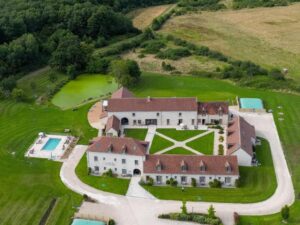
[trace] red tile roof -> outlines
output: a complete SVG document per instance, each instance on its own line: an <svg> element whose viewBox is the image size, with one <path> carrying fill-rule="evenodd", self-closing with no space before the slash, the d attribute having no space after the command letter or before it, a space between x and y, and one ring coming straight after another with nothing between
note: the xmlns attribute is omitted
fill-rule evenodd
<svg viewBox="0 0 300 225"><path fill-rule="evenodd" d="M147 155L146 160L144 163L144 173L164 174L190 174L219 175L239 175L237 156L204 156L196 155L198 156L184 155L169 155L165 154L163 155ZM161 166L161 170L159 170L155 167L159 164ZM187 170L182 170L182 165L186 166ZM230 166L230 172L226 169L229 164ZM200 170L201 164L205 170Z"/></svg>
<svg viewBox="0 0 300 225"><path fill-rule="evenodd" d="M124 154L140 156L144 156L146 153L146 148L145 144L147 143L131 138L127 138L113 137L103 136L101 137L95 138L91 143L87 150L89 152L108 152L116 154Z"/></svg>
<svg viewBox="0 0 300 225"><path fill-rule="evenodd" d="M199 102L198 105L198 114L203 114L216 115L220 113L224 114L228 114L229 112L229 104L226 102L209 102L203 103L205 102Z"/></svg>
<svg viewBox="0 0 300 225"><path fill-rule="evenodd" d="M153 98L147 97L149 98L130 98L116 99L112 99L108 100L108 105L107 112L123 112L144 111L197 111L198 107L196 98L175 98L177 97L171 98Z"/></svg>
<svg viewBox="0 0 300 225"><path fill-rule="evenodd" d="M227 140L228 146L227 155L231 155L232 154L236 151L241 148L242 149L251 156L253 156L253 149L252 138L256 138L254 126L250 125L245 119L239 116L235 116L229 123L228 128L228 135Z"/></svg>
<svg viewBox="0 0 300 225"><path fill-rule="evenodd" d="M120 121L117 117L113 115L114 116L110 116L107 121L106 126L106 131L109 131L111 128L115 130L115 131L119 131L120 129Z"/></svg>
<svg viewBox="0 0 300 225"><path fill-rule="evenodd" d="M121 87L121 88L112 94L111 98L131 98L135 96L126 88L122 87Z"/></svg>

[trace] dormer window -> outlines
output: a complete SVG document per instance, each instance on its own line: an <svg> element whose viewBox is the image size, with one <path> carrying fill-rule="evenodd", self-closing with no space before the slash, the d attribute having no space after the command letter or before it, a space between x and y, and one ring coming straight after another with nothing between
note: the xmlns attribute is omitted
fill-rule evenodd
<svg viewBox="0 0 300 225"><path fill-rule="evenodd" d="M127 153L127 147L128 146L124 145L122 147L122 153L125 154Z"/></svg>
<svg viewBox="0 0 300 225"><path fill-rule="evenodd" d="M113 145L111 143L108 147L108 152L112 152L113 150Z"/></svg>
<svg viewBox="0 0 300 225"><path fill-rule="evenodd" d="M188 169L188 167L185 161L183 160L181 163L181 170L182 172L186 172Z"/></svg>
<svg viewBox="0 0 300 225"><path fill-rule="evenodd" d="M162 169L162 165L159 159L156 164L156 171L161 171Z"/></svg>
<svg viewBox="0 0 300 225"><path fill-rule="evenodd" d="M134 118L136 114L134 113L132 113L132 115Z"/></svg>
<svg viewBox="0 0 300 225"><path fill-rule="evenodd" d="M206 166L202 160L200 162L200 170L201 172L205 172L206 170Z"/></svg>
<svg viewBox="0 0 300 225"><path fill-rule="evenodd" d="M231 173L232 171L232 169L230 163L227 161L226 160L225 167L227 173Z"/></svg>
<svg viewBox="0 0 300 225"><path fill-rule="evenodd" d="M157 112L156 115L159 116L161 114Z"/></svg>
<svg viewBox="0 0 300 225"><path fill-rule="evenodd" d="M205 107L202 107L202 116L205 116L206 115L206 111Z"/></svg>
<svg viewBox="0 0 300 225"><path fill-rule="evenodd" d="M182 114L183 113L179 112L179 116L182 116Z"/></svg>

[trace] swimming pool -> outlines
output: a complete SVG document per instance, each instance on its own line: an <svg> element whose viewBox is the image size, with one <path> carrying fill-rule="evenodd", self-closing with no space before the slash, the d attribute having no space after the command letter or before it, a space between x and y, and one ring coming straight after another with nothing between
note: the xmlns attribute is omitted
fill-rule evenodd
<svg viewBox="0 0 300 225"><path fill-rule="evenodd" d="M263 103L261 99L257 98L240 98L240 107L243 109L264 109Z"/></svg>
<svg viewBox="0 0 300 225"><path fill-rule="evenodd" d="M61 140L60 138L49 138L49 139L46 143L42 148L42 150L48 151L52 151L57 147Z"/></svg>
<svg viewBox="0 0 300 225"><path fill-rule="evenodd" d="M82 219L74 219L72 225L103 225L107 224L101 221L90 220Z"/></svg>

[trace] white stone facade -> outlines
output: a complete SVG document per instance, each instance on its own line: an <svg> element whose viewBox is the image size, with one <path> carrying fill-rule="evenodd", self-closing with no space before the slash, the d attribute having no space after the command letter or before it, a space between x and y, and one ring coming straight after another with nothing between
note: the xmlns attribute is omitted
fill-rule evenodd
<svg viewBox="0 0 300 225"><path fill-rule="evenodd" d="M100 175L105 172L107 172L111 168L112 172L118 175L123 176L127 176L137 174L141 174L143 171L143 161L145 160L145 156L137 156L133 155L121 154L96 152L87 152L88 167L90 168L92 173L95 175Z"/></svg>

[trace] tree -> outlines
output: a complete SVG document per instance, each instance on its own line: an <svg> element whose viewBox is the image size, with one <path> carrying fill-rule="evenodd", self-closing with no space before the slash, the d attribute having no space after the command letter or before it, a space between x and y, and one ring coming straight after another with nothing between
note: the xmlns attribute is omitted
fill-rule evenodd
<svg viewBox="0 0 300 225"><path fill-rule="evenodd" d="M16 100L17 101L24 101L26 98L25 93L22 89L14 88L12 92L12 98Z"/></svg>
<svg viewBox="0 0 300 225"><path fill-rule="evenodd" d="M187 212L186 201L182 201L181 212L183 214L187 214Z"/></svg>
<svg viewBox="0 0 300 225"><path fill-rule="evenodd" d="M215 218L215 210L213 206L214 205L210 205L210 207L208 209L208 217L211 218Z"/></svg>
<svg viewBox="0 0 300 225"><path fill-rule="evenodd" d="M283 220L286 221L289 217L289 208L286 204L281 210L281 215Z"/></svg>
<svg viewBox="0 0 300 225"><path fill-rule="evenodd" d="M17 85L16 80L13 76L9 76L11 77L4 78L1 82L0 85L3 89L3 90L12 91L16 86Z"/></svg>
<svg viewBox="0 0 300 225"><path fill-rule="evenodd" d="M116 81L119 85L127 87L132 86L138 82L139 78L141 73L138 65L135 61L129 60L113 60L111 64L111 72L113 76L114 76Z"/></svg>

